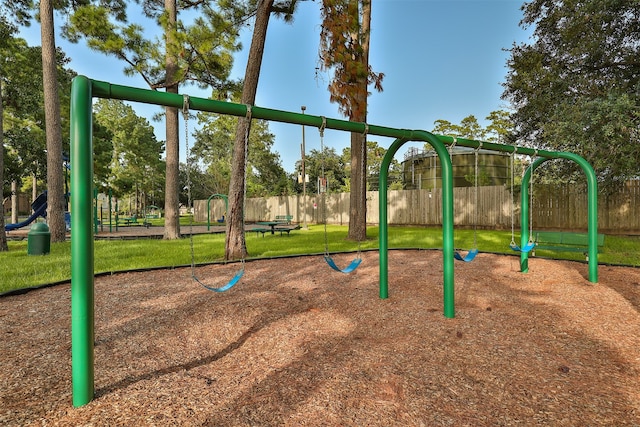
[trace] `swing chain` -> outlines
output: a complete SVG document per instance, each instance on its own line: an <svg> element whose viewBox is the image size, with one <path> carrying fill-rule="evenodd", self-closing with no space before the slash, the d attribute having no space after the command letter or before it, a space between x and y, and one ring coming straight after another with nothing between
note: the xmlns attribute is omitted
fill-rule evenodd
<svg viewBox="0 0 640 427"><path fill-rule="evenodd" d="M364 131L362 135L364 140L362 146L362 159L365 159L367 151L367 135L369 131L369 125L366 123L364 123ZM361 242L359 239L357 242L357 258L361 260ZM367 161L363 161L363 167L362 176L366 176L366 171L367 173L366 166Z"/></svg>
<svg viewBox="0 0 640 427"><path fill-rule="evenodd" d="M183 106L182 110L183 116L186 120L188 117L190 105L190 98L188 94L183 94Z"/></svg>
<svg viewBox="0 0 640 427"><path fill-rule="evenodd" d="M322 176L318 184L321 185L325 179L325 163L324 140L324 130L326 127L326 118L322 115L322 123L319 129L320 140L321 150L321 166ZM324 227L325 252L325 256L329 256L328 233L327 229L327 225L326 200L326 194L328 185L329 184L325 183L325 192L321 191L322 195L321 202L322 200L322 207ZM319 187L319 191L321 190Z"/></svg>
<svg viewBox="0 0 640 427"><path fill-rule="evenodd" d="M514 146L514 150L511 156L511 240L510 247L516 247L515 238L515 209L514 192L514 188L515 166L514 167L515 160L515 156L517 152L517 147Z"/></svg>
<svg viewBox="0 0 640 427"><path fill-rule="evenodd" d="M534 182L534 173L533 175L534 167L534 161L535 163L534 157L537 158L538 156L538 149L534 149L534 154L531 158L530 184L529 197L530 195L529 210L529 243L533 242L533 214L532 216L534 196L533 194L534 186L533 188Z"/></svg>
<svg viewBox="0 0 640 427"><path fill-rule="evenodd" d="M189 95L183 93L183 104L182 113L184 121L185 131L185 145L186 167L187 191L187 200L188 198L187 208L191 210L192 200L192 186L190 170L191 169L190 158L189 135L189 110L190 104L189 99ZM195 255L193 233L193 218L194 212L192 212L189 221L189 236L191 260L191 270L192 278L197 279L195 272Z"/></svg>
<svg viewBox="0 0 640 427"><path fill-rule="evenodd" d="M475 198L474 221L474 248L477 248L477 234L478 212L479 207L478 204L478 195L479 179L478 154L484 144L480 141L478 143L478 147L474 149L475 170L475 185L474 194Z"/></svg>
<svg viewBox="0 0 640 427"><path fill-rule="evenodd" d="M452 142L449 146L448 149L450 158L452 159L453 153L453 151L456 145L457 141L457 137L453 136L452 137Z"/></svg>

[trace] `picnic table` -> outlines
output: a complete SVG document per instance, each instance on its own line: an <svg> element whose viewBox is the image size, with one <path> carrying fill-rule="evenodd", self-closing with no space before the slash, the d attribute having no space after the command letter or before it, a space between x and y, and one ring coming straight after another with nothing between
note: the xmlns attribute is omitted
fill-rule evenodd
<svg viewBox="0 0 640 427"><path fill-rule="evenodd" d="M256 225L264 226L265 228L270 226L271 234L275 234L275 227L282 224L282 222L280 221L264 221L260 222L256 222Z"/></svg>
<svg viewBox="0 0 640 427"><path fill-rule="evenodd" d="M263 237L265 233L269 232L274 235L276 231L279 231L281 235L286 232L288 235L293 230L299 229L301 226L297 225L286 224L281 221L263 221L259 222L255 222L258 227L254 227L251 231L255 231L257 233L262 233Z"/></svg>

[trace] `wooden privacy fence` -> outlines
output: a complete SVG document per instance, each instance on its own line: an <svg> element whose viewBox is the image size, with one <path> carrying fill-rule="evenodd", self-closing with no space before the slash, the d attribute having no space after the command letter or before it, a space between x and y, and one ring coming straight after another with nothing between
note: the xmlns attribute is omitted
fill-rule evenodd
<svg viewBox="0 0 640 427"><path fill-rule="evenodd" d="M31 202L30 195L21 193L17 195L17 212L21 214L31 214ZM7 197L3 202L3 206L5 214L9 215L8 214L12 209L12 197Z"/></svg>
<svg viewBox="0 0 640 427"><path fill-rule="evenodd" d="M272 220L277 215L293 215L293 221L297 223L313 223L327 223L345 225L349 223L349 193L334 193L324 195L307 195L306 200L300 195L247 199L245 221L250 222ZM534 189L534 197L532 205L533 228L544 229L587 230L587 196L585 191L567 186L556 186L537 184ZM454 221L456 226L471 227L477 222L478 227L494 229L510 229L512 207L510 189L505 186L484 186L478 188L477 207L474 187L454 187ZM441 189L429 190L400 190L388 191L388 220L391 225L413 225L440 226L442 221ZM600 196L598 206L599 231L613 233L640 233L640 182L635 181L628 184L616 196ZM367 192L367 224L379 224L378 192ZM223 214L225 208L222 199L211 200L211 218L213 222ZM206 221L206 200L195 200L195 221ZM514 204L515 227L520 227L520 194L516 194ZM323 208L323 200L326 205L326 212Z"/></svg>
<svg viewBox="0 0 640 427"><path fill-rule="evenodd" d="M248 198L245 205L245 218L246 222L264 221L272 219L277 215L293 215L295 222L302 223L305 219L309 223L325 223L325 217L328 224L349 224L349 193L333 193L324 195L308 195L305 203L302 195L283 196L264 198ZM389 191L388 200L388 218L390 224L405 225L439 225L442 221L441 189L431 190L399 190ZM500 187L479 187L478 198L478 225L507 228L511 225L509 192ZM462 226L474 226L474 187L454 188L454 198L455 224ZM376 225L379 221L379 206L378 192L367 192L367 223ZM196 200L194 205L195 221L206 221L206 200ZM222 200L211 200L211 218L220 217L225 208ZM326 211L322 208L326 205Z"/></svg>
<svg viewBox="0 0 640 427"><path fill-rule="evenodd" d="M570 229L586 230L587 224L587 196L586 191L567 186L551 185L534 185L533 218L534 226L541 228ZM600 195L598 199L598 227L600 232L636 234L640 232L640 181L636 180L627 182L619 192L613 195Z"/></svg>

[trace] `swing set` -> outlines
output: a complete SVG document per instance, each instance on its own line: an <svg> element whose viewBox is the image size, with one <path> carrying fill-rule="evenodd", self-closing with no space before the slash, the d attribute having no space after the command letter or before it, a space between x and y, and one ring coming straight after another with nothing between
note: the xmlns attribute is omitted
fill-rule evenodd
<svg viewBox="0 0 640 427"><path fill-rule="evenodd" d="M216 193L208 197L207 202L207 231L210 231L211 223L211 200L215 198L219 198L224 201L225 207L223 212L220 218L216 218L216 223L221 224L225 222L225 217L228 211L228 195Z"/></svg>
<svg viewBox="0 0 640 427"><path fill-rule="evenodd" d="M71 237L71 339L73 404L77 407L90 403L94 396L94 265L93 184L92 98L115 99L184 109L185 97L179 94L128 87L90 79L84 76L76 76L72 83L70 124L73 197L71 201L74 231ZM452 138L420 130L399 129L303 114L194 97L188 99L188 109L242 117L325 128L394 138L382 161L379 178L379 255L379 298L388 298L388 250L387 179L391 161L401 146L411 141L429 142L440 158L442 174L443 302L444 317L455 317L454 300L454 277L453 174L447 146L453 143ZM487 150L540 156L527 169L522 177L521 248L528 243L530 233L526 226L529 221L528 187L533 170L546 160L565 159L577 163L586 175L588 188L588 262L589 280L596 284L598 280L597 186L595 172L588 162L576 154L543 150L536 152L530 148L484 142L459 138L456 143L461 146L477 149L481 146ZM521 251L520 272L528 272L528 252Z"/></svg>

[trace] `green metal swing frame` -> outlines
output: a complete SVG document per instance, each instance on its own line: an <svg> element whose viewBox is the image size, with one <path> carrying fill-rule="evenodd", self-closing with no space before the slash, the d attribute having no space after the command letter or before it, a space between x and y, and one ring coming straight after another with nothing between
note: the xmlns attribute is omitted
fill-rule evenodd
<svg viewBox="0 0 640 427"><path fill-rule="evenodd" d="M93 182L92 98L116 99L177 108L183 108L183 95L116 85L106 82L92 80L84 76L77 76L73 81L71 95L71 145L72 181L72 221L74 229L71 239L71 304L73 405L77 407L89 403L94 397L94 271ZM386 190L390 163L398 149L410 141L422 141L431 145L439 157L442 169L443 301L445 317L454 318L454 248L452 167L446 146L453 142L451 137L436 135L423 130L400 129L322 117L194 97L190 97L190 109L243 117L251 107L253 118L301 125L320 127L324 123L330 129L395 138L384 157L380 172L380 188ZM580 156L571 153L537 150L538 159L527 169L522 181L522 201L521 224L528 224L528 185L532 171L543 162L552 159L566 159L578 163L587 176L588 195L589 281L596 283L598 279L597 192L596 176L590 164ZM380 228L379 237L380 259L379 297L388 299L388 236L387 191L381 191L379 199ZM534 149L458 138L457 145L510 153L534 155ZM521 253L520 268L522 272L528 272L528 253ZM529 241L529 230L524 226L521 231L521 241L523 246Z"/></svg>

